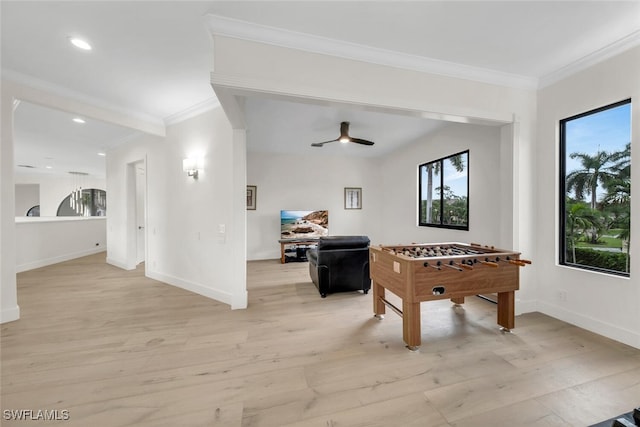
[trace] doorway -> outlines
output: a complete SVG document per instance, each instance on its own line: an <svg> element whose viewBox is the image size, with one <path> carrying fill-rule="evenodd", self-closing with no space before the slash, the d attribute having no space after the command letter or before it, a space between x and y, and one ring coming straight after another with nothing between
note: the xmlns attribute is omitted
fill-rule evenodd
<svg viewBox="0 0 640 427"><path fill-rule="evenodd" d="M145 165L142 161L135 164L136 185L135 189L136 225L136 267L141 263L145 262L146 258L145 254L146 252L146 210L145 206L146 182L146 176Z"/></svg>
<svg viewBox="0 0 640 427"><path fill-rule="evenodd" d="M146 201L147 185L146 162L144 159L127 164L126 183L127 181L127 205L126 209L127 213L127 269L135 269L141 264L144 266L147 256L146 212L147 210Z"/></svg>

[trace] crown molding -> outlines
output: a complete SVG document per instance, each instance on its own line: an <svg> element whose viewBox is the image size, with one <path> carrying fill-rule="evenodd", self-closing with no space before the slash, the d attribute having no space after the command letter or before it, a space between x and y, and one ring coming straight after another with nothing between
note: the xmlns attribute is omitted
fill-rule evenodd
<svg viewBox="0 0 640 427"><path fill-rule="evenodd" d="M4 68L1 71L2 80L38 90L104 110L114 112L128 116L147 123L153 127L164 127L164 121L154 116L141 112L128 109L118 105L112 104L101 99L92 97L80 92L36 78L32 76Z"/></svg>
<svg viewBox="0 0 640 427"><path fill-rule="evenodd" d="M391 113L401 112L417 117L460 123L488 125L499 125L513 122L512 114L497 113L464 108L456 108L444 111L440 105L427 105L424 100L419 100L415 103L407 104L407 97L399 97L392 100L386 99L383 103L371 100L368 96L364 98L338 89L333 90L324 88L319 96L316 87L303 84L280 81L271 81L242 76L224 74L212 72L210 77L212 85L219 94L222 89L227 96L249 97L259 95L277 99L331 106L342 105L351 105L364 110Z"/></svg>
<svg viewBox="0 0 640 427"><path fill-rule="evenodd" d="M622 39L589 54L566 66L544 76L539 79L539 87L540 89L556 83L570 76L615 56L636 46L640 45L640 29Z"/></svg>
<svg viewBox="0 0 640 427"><path fill-rule="evenodd" d="M498 85L523 89L537 89L538 83L536 78L459 64L352 43L309 34L286 30L221 16L210 14L206 16L206 23L212 35L224 36L327 55L393 67Z"/></svg>
<svg viewBox="0 0 640 427"><path fill-rule="evenodd" d="M183 121L201 114L207 111L211 110L220 106L219 100L214 96L214 97L207 99L188 108L179 112L173 114L169 116L165 117L164 121L166 126L173 125Z"/></svg>

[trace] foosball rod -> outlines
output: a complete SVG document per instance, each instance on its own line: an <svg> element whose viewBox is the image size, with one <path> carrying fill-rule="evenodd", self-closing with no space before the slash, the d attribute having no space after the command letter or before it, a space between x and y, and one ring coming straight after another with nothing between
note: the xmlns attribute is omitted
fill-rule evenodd
<svg viewBox="0 0 640 427"><path fill-rule="evenodd" d="M474 259L474 262L477 262L482 264L485 265L496 268L499 266L496 262L489 261L489 259L485 257L485 261Z"/></svg>
<svg viewBox="0 0 640 427"><path fill-rule="evenodd" d="M496 247L487 245L483 245L476 243L470 243L470 245L478 247L482 247L487 248L492 250L495 249L495 248Z"/></svg>
<svg viewBox="0 0 640 427"><path fill-rule="evenodd" d="M496 262L507 262L511 264L517 265L521 267L523 267L527 265L527 264L531 264L531 261L527 260L519 259L512 259L508 256L507 255L506 259L501 259L500 257L496 257Z"/></svg>
<svg viewBox="0 0 640 427"><path fill-rule="evenodd" d="M464 269L471 270L473 270L473 268L472 266L467 264L463 262L464 263L459 263L452 261L451 259L450 264L459 266L460 267Z"/></svg>

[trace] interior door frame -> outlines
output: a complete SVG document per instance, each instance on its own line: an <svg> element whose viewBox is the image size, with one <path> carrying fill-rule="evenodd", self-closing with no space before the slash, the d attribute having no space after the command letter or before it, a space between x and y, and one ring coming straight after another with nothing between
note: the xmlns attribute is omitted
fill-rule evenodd
<svg viewBox="0 0 640 427"><path fill-rule="evenodd" d="M138 238L137 203L137 174L136 169L141 164L145 171L143 180L144 190L143 204L144 208L144 225L144 264L146 273L146 262L148 258L148 238L147 229L148 196L147 161L146 157L127 163L126 174L126 196L127 240L126 261L127 269L134 270L138 264L137 250Z"/></svg>

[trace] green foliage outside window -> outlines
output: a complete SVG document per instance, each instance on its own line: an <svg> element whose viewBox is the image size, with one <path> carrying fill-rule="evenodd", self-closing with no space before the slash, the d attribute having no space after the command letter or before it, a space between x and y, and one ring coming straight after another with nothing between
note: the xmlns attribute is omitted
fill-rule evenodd
<svg viewBox="0 0 640 427"><path fill-rule="evenodd" d="M631 152L630 148L631 102L628 100L560 121L561 163L561 217L560 264L629 276L630 271L629 241L631 224Z"/></svg>

